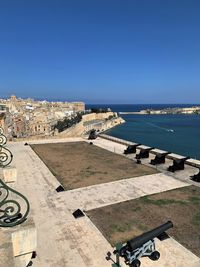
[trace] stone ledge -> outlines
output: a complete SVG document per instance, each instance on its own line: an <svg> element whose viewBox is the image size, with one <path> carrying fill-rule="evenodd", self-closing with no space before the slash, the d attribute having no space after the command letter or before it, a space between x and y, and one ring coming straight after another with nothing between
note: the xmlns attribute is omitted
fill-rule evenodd
<svg viewBox="0 0 200 267"><path fill-rule="evenodd" d="M36 240L36 230L35 225L32 218L27 219L24 223L23 223L13 228L12 235L13 252L15 257L24 254L31 253L36 250L37 243Z"/></svg>
<svg viewBox="0 0 200 267"><path fill-rule="evenodd" d="M0 171L0 176L1 176L0 178L6 183L15 183L17 180L17 170L15 166L7 166L9 167L1 168Z"/></svg>
<svg viewBox="0 0 200 267"><path fill-rule="evenodd" d="M0 262L0 267L11 267L15 266L14 258L13 256L12 241L11 236L8 232L4 231L4 228L1 228L0 231L0 241L1 239L0 248L0 253L1 257Z"/></svg>
<svg viewBox="0 0 200 267"><path fill-rule="evenodd" d="M27 266L31 259L33 251L36 251L37 243L37 234L35 225L32 219L33 218L28 218L25 222L17 226L9 228L1 228L0 231L1 244L0 247L0 254L4 256L2 258L1 256L0 267L23 267Z"/></svg>

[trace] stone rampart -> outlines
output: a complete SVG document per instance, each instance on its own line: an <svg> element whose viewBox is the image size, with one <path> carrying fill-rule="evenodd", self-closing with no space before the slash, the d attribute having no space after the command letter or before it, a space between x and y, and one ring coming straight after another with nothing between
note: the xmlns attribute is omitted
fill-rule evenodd
<svg viewBox="0 0 200 267"><path fill-rule="evenodd" d="M103 120L109 118L111 116L113 116L117 113L111 112L107 112L105 113L94 113L83 115L82 120L84 122L86 122L94 120Z"/></svg>
<svg viewBox="0 0 200 267"><path fill-rule="evenodd" d="M78 137L83 135L84 131L83 121L82 121L78 123L69 128L64 131L57 134L56 137Z"/></svg>

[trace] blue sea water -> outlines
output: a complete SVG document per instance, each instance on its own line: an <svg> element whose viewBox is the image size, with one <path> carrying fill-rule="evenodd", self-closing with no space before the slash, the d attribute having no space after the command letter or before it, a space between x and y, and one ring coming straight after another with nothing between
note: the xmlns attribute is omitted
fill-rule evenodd
<svg viewBox="0 0 200 267"><path fill-rule="evenodd" d="M126 121L126 123L115 127L107 131L106 133L113 136L142 144L151 146L194 158L200 159L200 115L180 115L121 115ZM110 107L113 111L117 112L124 111L137 111L148 108L159 109L169 107L184 107L197 106L197 104L183 105L123 105L111 105L88 105L87 108L96 107Z"/></svg>

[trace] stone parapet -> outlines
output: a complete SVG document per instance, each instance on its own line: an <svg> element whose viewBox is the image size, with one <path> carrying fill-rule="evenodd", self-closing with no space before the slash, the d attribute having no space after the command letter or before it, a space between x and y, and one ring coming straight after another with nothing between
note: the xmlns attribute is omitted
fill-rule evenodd
<svg viewBox="0 0 200 267"><path fill-rule="evenodd" d="M11 267L15 266L13 254L12 242L11 235L7 234L9 233L3 230L5 229L0 229L0 238L1 242L0 247L0 253L1 257L0 262L0 267Z"/></svg>
<svg viewBox="0 0 200 267"><path fill-rule="evenodd" d="M0 267L25 267L28 265L32 258L33 252L36 251L37 243L37 234L35 225L32 219L28 218L25 222L17 226L9 228L1 228L0 231L1 242L0 251L1 258L0 263Z"/></svg>
<svg viewBox="0 0 200 267"><path fill-rule="evenodd" d="M0 178L6 183L15 183L17 180L17 170L15 166L8 166L4 168L0 168Z"/></svg>
<svg viewBox="0 0 200 267"><path fill-rule="evenodd" d="M37 245L37 234L35 225L32 219L30 217L27 221L20 225L14 228L12 232L12 239L13 253L15 261L15 267L18 267L27 266L30 261L32 257L32 252L36 251Z"/></svg>

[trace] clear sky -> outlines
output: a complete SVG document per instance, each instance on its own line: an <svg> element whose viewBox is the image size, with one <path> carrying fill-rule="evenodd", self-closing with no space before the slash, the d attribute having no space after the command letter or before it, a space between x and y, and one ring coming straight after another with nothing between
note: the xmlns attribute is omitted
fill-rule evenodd
<svg viewBox="0 0 200 267"><path fill-rule="evenodd" d="M92 103L200 103L200 0L194 0L53 0L0 0L0 97L6 97L12 94L23 97L30 97L58 99L63 99L67 101L81 100Z"/></svg>

